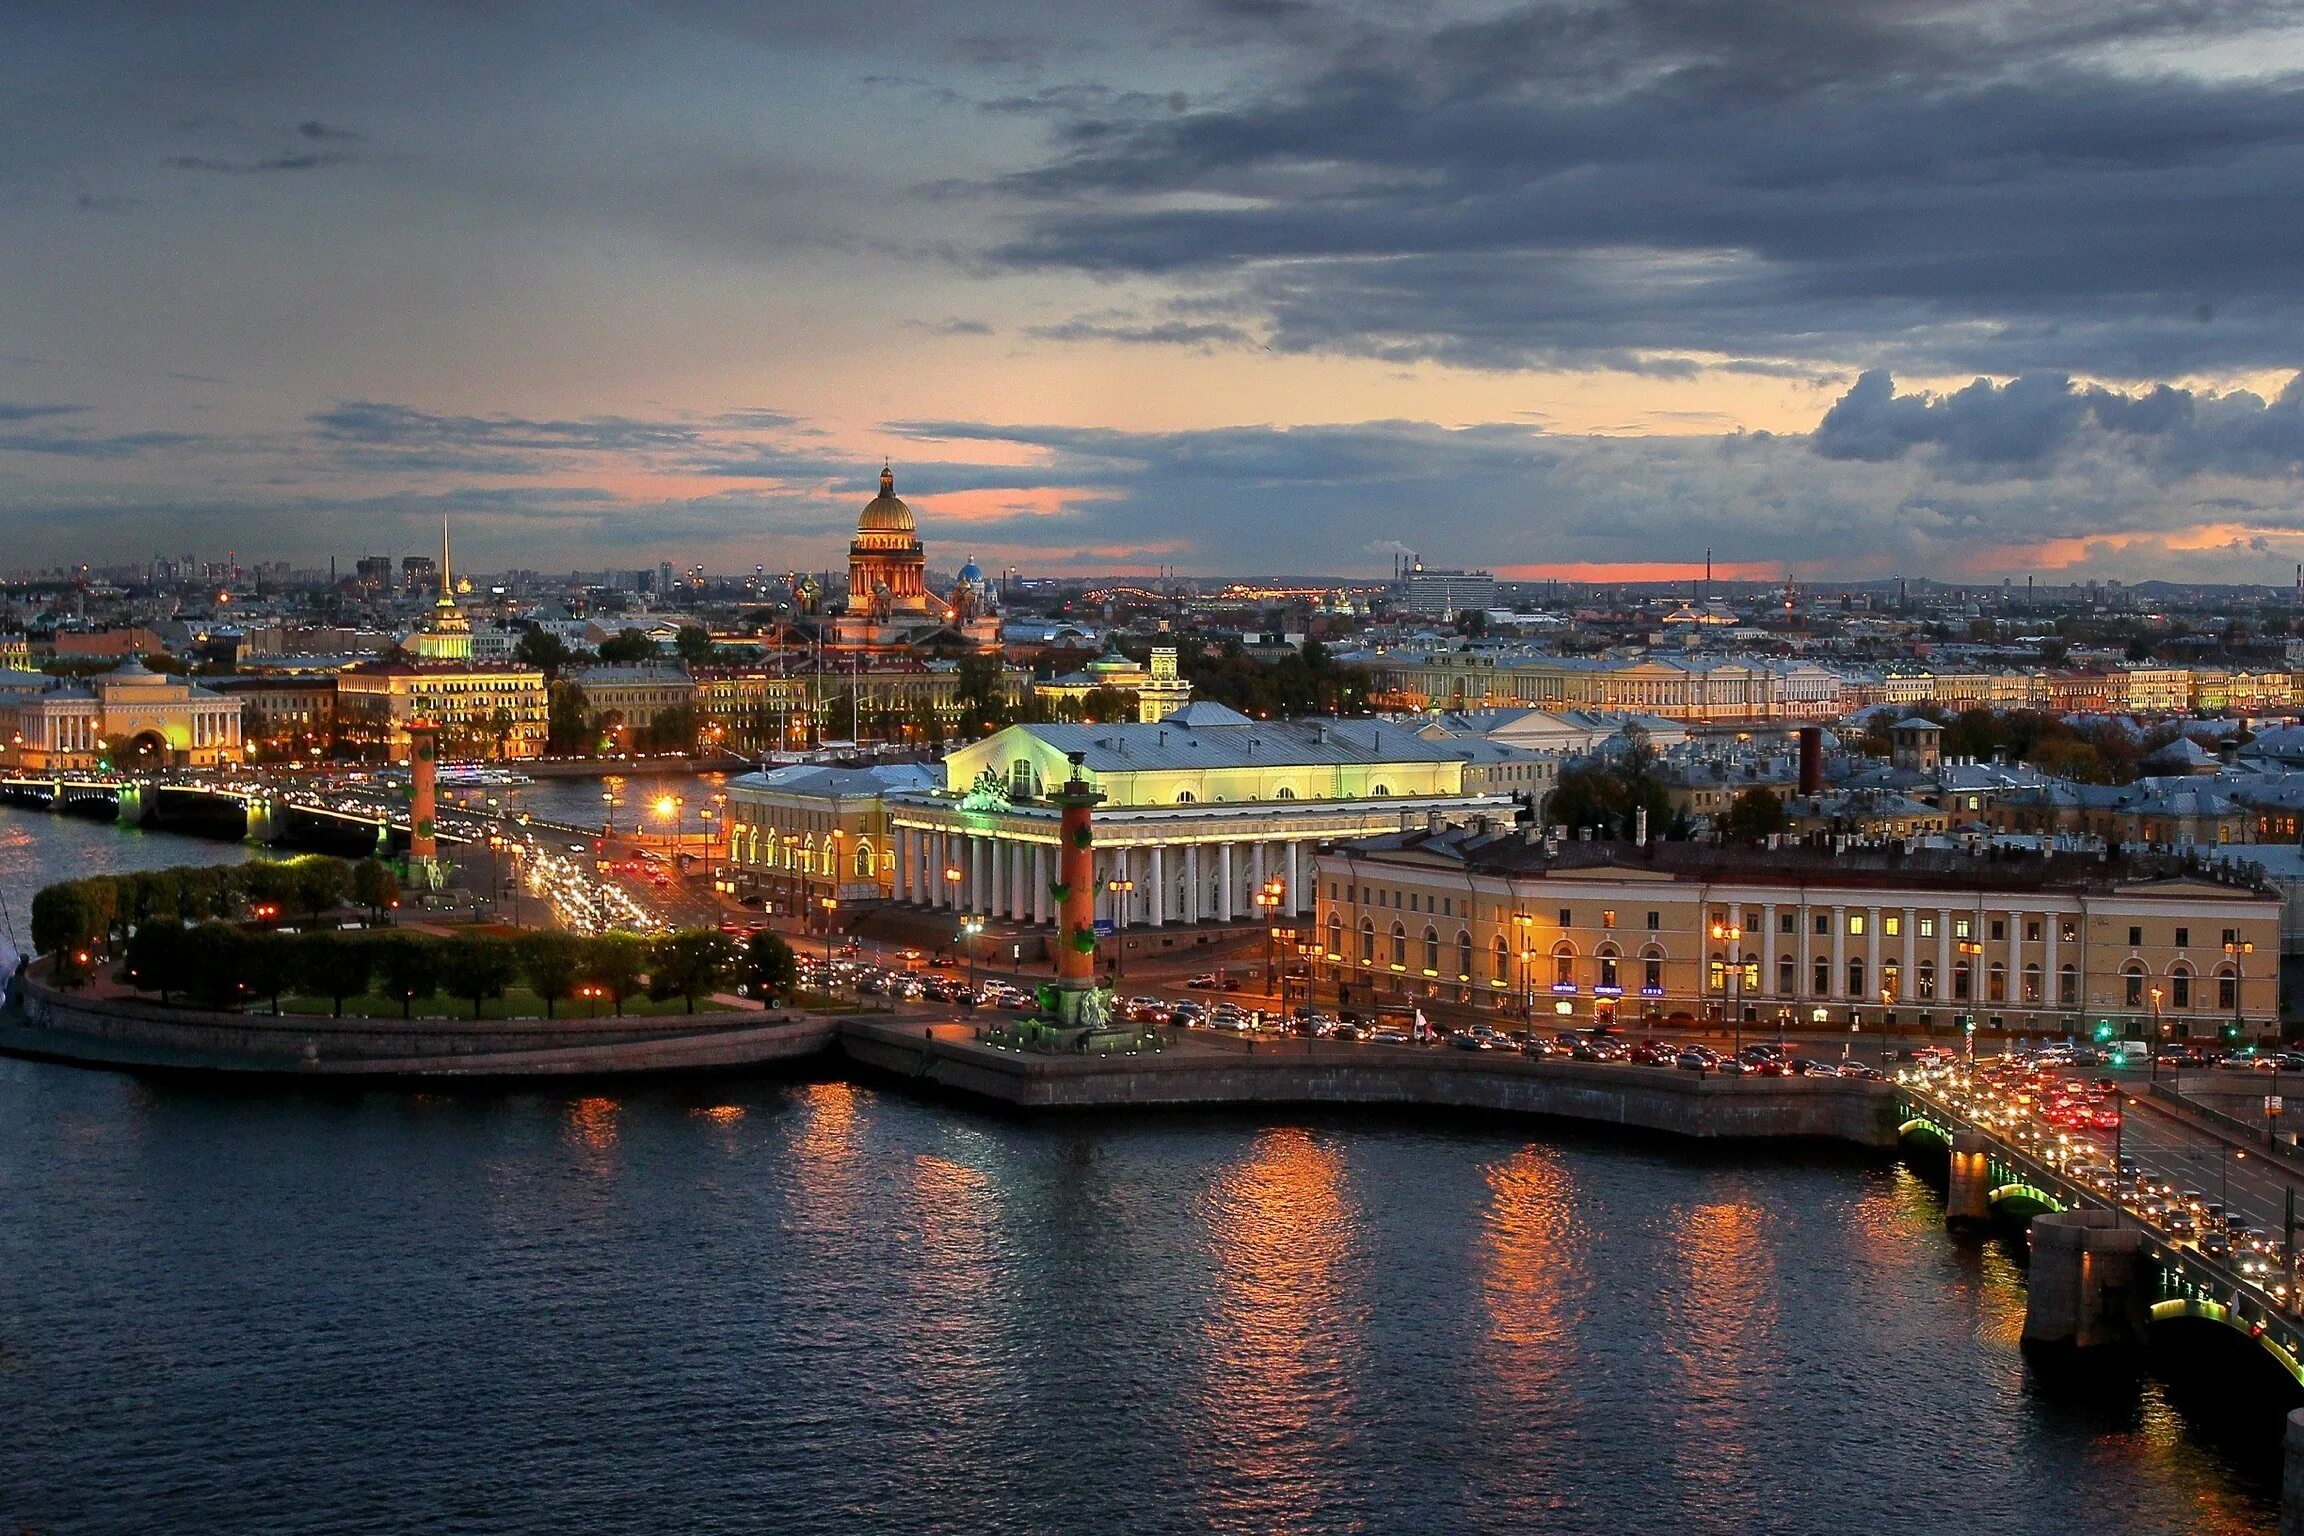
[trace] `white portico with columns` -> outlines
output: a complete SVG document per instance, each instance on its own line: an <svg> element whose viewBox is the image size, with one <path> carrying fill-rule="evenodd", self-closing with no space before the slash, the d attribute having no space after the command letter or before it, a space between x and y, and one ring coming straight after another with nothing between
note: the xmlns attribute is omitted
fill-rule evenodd
<svg viewBox="0 0 2304 1536"><path fill-rule="evenodd" d="M1259 892L1278 897L1277 915L1291 918L1312 911L1312 857L1317 844L1415 825L1512 816L1509 796L1464 793L1461 760L1397 727L1376 720L1253 721L1220 705L1199 703L1152 724L1016 725L947 755L944 790L890 795L887 820L896 861L893 900L1034 925L1054 922L1059 811L1045 796L1068 776L1076 755L1082 776L1106 797L1096 812L1096 916L1119 929L1259 920Z"/></svg>

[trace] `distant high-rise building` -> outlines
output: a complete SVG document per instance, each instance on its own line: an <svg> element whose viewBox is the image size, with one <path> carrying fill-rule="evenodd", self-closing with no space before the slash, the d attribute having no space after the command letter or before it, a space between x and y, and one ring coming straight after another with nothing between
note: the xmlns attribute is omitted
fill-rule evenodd
<svg viewBox="0 0 2304 1536"><path fill-rule="evenodd" d="M421 555L410 555L401 560L402 586L408 591L415 592L437 588L438 567L432 557Z"/></svg>
<svg viewBox="0 0 2304 1536"><path fill-rule="evenodd" d="M1494 604L1496 591L1496 579L1486 571L1428 570L1418 562L1406 574L1402 606L1407 611L1444 617L1463 611L1486 609Z"/></svg>
<svg viewBox="0 0 2304 1536"><path fill-rule="evenodd" d="M657 568L655 592L660 595L669 596L674 589L676 574L672 563L660 562Z"/></svg>
<svg viewBox="0 0 2304 1536"><path fill-rule="evenodd" d="M392 586L393 561L390 556L363 556L356 561L356 580L364 590L377 593L384 592Z"/></svg>

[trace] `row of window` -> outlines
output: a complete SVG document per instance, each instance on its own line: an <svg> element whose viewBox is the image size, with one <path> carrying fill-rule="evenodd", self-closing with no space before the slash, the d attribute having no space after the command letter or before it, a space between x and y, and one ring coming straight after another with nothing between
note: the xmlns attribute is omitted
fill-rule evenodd
<svg viewBox="0 0 2304 1536"><path fill-rule="evenodd" d="M2148 987L2142 965L2133 964L2123 973L2125 1005L2141 1008L2148 999L2182 1011L2207 1002L2190 969L2180 962L2168 972L2166 989ZM1939 976L1933 959L1916 961L1911 993L1904 992L1901 962L1884 960L1878 973L1883 1000L1937 1001ZM1867 961L1856 957L1845 962L1845 991L1834 994L1832 961L1819 957L1812 962L1809 997L1869 998ZM1732 983L1759 990L1759 960L1732 962L1715 952L1709 966L1713 991L1729 991ZM2046 974L2039 963L2027 963L2016 976L2018 991L2014 1000L2033 1007L2045 1003ZM1982 969L1984 1001L1996 1004L2011 1002L2009 969L1995 961ZM1622 987L1623 957L1609 945L1594 954L1597 988ZM1552 985L1576 986L1576 950L1564 941L1550 953ZM1950 969L1950 1001L1974 1001L1978 969L1963 958ZM1509 987L1513 981L1511 949L1500 935L1490 947L1487 980ZM1410 965L1411 936L1405 925L1394 921L1387 936L1387 962L1397 970ZM2054 975L2057 1006L2080 1006L2079 968L2065 963ZM1427 924L1421 935L1421 968L1428 974L1442 974L1443 938L1437 929ZM1453 945L1454 974L1463 980L1474 980L1475 945L1469 931L1458 930ZM1643 989L1661 991L1665 956L1652 945L1637 957ZM1373 920L1363 918L1358 929L1356 958L1361 965L1376 964L1380 937ZM2215 1006L2226 1011L2237 1006L2239 977L2231 966L2216 973ZM1787 954L1778 960L1776 993L1786 997L1797 996L1797 961ZM1342 919L1332 912L1327 923L1327 954L1340 959L1346 951Z"/></svg>

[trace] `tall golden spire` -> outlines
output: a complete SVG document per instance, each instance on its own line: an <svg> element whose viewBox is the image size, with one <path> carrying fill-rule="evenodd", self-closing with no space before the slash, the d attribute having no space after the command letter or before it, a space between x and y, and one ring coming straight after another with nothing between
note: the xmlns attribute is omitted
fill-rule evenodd
<svg viewBox="0 0 2304 1536"><path fill-rule="evenodd" d="M449 518L443 515L443 551L441 560L438 598L435 606L443 609L454 606Z"/></svg>

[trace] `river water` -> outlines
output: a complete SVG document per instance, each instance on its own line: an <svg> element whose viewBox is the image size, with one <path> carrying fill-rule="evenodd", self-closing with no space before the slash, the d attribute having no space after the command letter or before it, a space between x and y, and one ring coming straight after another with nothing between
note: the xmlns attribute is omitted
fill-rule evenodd
<svg viewBox="0 0 2304 1536"><path fill-rule="evenodd" d="M2277 1466L2146 1379L2080 1388L2029 1367L2017 1350L2023 1277L2002 1247L1947 1238L1934 1192L1900 1165L1619 1140L1492 1121L1279 1115L1021 1121L847 1083L764 1079L610 1093L417 1094L227 1089L0 1060L0 1530L43 1532L1102 1532L2019 1533L2270 1532ZM158 864L233 849L0 812L0 842L28 823L56 867L159 847Z"/></svg>

